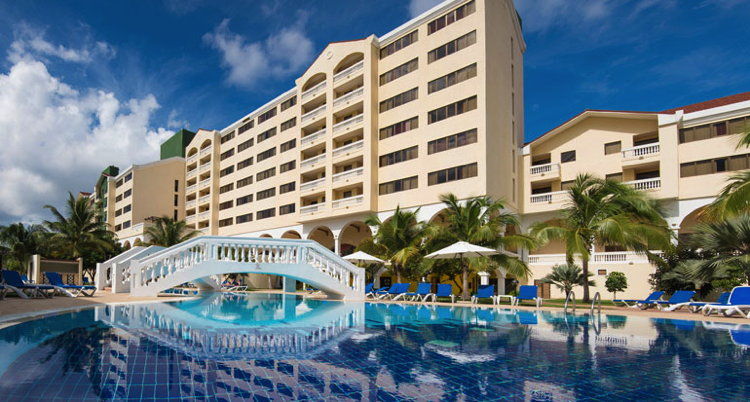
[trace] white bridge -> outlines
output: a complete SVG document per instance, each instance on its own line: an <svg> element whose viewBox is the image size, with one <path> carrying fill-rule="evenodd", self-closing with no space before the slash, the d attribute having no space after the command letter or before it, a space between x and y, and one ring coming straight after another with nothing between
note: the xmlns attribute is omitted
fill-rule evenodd
<svg viewBox="0 0 750 402"><path fill-rule="evenodd" d="M204 236L192 239L175 246L155 252L140 259L129 261L123 272L109 273L128 282L126 288L134 296L154 296L165 290L187 282L195 283L203 291L219 290L219 275L235 273L250 273L276 275L284 277L284 289L293 291L298 280L325 292L330 299L364 300L365 270L355 266L314 241L308 240ZM106 261L98 268L97 277L100 283L106 283Z"/></svg>

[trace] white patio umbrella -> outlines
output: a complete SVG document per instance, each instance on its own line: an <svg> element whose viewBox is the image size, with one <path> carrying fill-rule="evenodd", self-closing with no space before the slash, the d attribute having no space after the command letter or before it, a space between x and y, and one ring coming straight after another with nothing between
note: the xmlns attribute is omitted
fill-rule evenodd
<svg viewBox="0 0 750 402"><path fill-rule="evenodd" d="M386 262L376 257L362 251L358 251L343 257L344 259L354 263L364 264L379 263L384 263Z"/></svg>
<svg viewBox="0 0 750 402"><path fill-rule="evenodd" d="M497 250L480 246L474 245L470 243L462 241L459 241L449 246L429 254L425 256L425 258L436 259L459 259L462 267L464 263L464 258L473 258L500 254Z"/></svg>

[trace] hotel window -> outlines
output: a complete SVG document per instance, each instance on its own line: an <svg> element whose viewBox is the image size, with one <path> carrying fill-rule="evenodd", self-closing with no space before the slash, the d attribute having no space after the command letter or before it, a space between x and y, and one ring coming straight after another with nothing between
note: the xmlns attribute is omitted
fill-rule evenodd
<svg viewBox="0 0 750 402"><path fill-rule="evenodd" d="M118 209L117 211L116 209L115 216L117 217L121 215L122 213L122 209Z"/></svg>
<svg viewBox="0 0 750 402"><path fill-rule="evenodd" d="M235 137L235 133L236 132L232 131L231 132L225 135L220 138L220 143L223 144L232 139Z"/></svg>
<svg viewBox="0 0 750 402"><path fill-rule="evenodd" d="M222 194L231 191L234 189L234 185L235 184L231 183L220 187L219 191L221 195Z"/></svg>
<svg viewBox="0 0 750 402"><path fill-rule="evenodd" d="M237 146L237 152L241 152L253 146L254 144L254 139L252 138L242 143Z"/></svg>
<svg viewBox="0 0 750 402"><path fill-rule="evenodd" d="M473 0L428 23L428 35L429 35L475 12L476 8L475 2Z"/></svg>
<svg viewBox="0 0 750 402"><path fill-rule="evenodd" d="M258 119L258 124L260 124L275 116L277 112L277 108L275 107L258 116L257 121Z"/></svg>
<svg viewBox="0 0 750 402"><path fill-rule="evenodd" d="M120 231L122 227L120 226L122 225L116 225L115 228L116 231Z"/></svg>
<svg viewBox="0 0 750 402"><path fill-rule="evenodd" d="M406 178L379 184L379 194L383 195L409 190L418 188L418 177L416 176Z"/></svg>
<svg viewBox="0 0 750 402"><path fill-rule="evenodd" d="M604 144L604 151L605 155L621 153L621 141L615 141L617 142L612 142Z"/></svg>
<svg viewBox="0 0 750 402"><path fill-rule="evenodd" d="M253 176L251 175L249 176L244 178L236 182L236 184L237 188L239 188L249 185L253 183Z"/></svg>
<svg viewBox="0 0 750 402"><path fill-rule="evenodd" d="M236 201L236 205L238 206L243 205L249 203L253 201L253 194L250 194L245 196L237 198Z"/></svg>
<svg viewBox="0 0 750 402"><path fill-rule="evenodd" d="M570 151L562 152L560 157L561 159L561 163L563 163L572 162L576 160L576 151L574 150Z"/></svg>
<svg viewBox="0 0 750 402"><path fill-rule="evenodd" d="M296 182L292 181L294 182L287 183L279 186L279 194L282 194L290 192L295 191L296 186Z"/></svg>
<svg viewBox="0 0 750 402"><path fill-rule="evenodd" d="M276 195L276 191L275 187L273 187L268 189L257 192L256 196L256 200L258 200L258 201L272 197Z"/></svg>
<svg viewBox="0 0 750 402"><path fill-rule="evenodd" d="M280 106L281 111L283 111L297 104L297 99L296 95L292 97L281 103Z"/></svg>
<svg viewBox="0 0 750 402"><path fill-rule="evenodd" d="M228 200L230 201L226 201L219 204L219 210L223 210L231 208L235 205L234 204L233 200Z"/></svg>
<svg viewBox="0 0 750 402"><path fill-rule="evenodd" d="M131 180L132 178L132 173L133 172L129 173L125 176L124 181L125 182L127 182Z"/></svg>
<svg viewBox="0 0 750 402"><path fill-rule="evenodd" d="M253 214L251 213L246 214L240 215L236 217L236 223L239 224L243 223L250 222L253 220Z"/></svg>
<svg viewBox="0 0 750 402"><path fill-rule="evenodd" d="M418 41L418 31L416 30L398 39L386 46L380 50L380 60Z"/></svg>
<svg viewBox="0 0 750 402"><path fill-rule="evenodd" d="M296 147L296 139L292 139L280 145L280 153L293 149Z"/></svg>
<svg viewBox="0 0 750 402"><path fill-rule="evenodd" d="M220 170L220 177L223 177L229 174L233 173L235 168L234 165L232 165Z"/></svg>
<svg viewBox="0 0 750 402"><path fill-rule="evenodd" d="M237 164L237 170L240 170L247 167L251 166L253 163L253 156L242 161Z"/></svg>
<svg viewBox="0 0 750 402"><path fill-rule="evenodd" d="M256 158L257 162L261 163L260 162L276 155L276 148L274 147L269 149L258 154Z"/></svg>
<svg viewBox="0 0 750 402"><path fill-rule="evenodd" d="M428 93L433 93L449 87L477 76L477 64L475 63L453 72L429 82L428 85Z"/></svg>
<svg viewBox="0 0 750 402"><path fill-rule="evenodd" d="M127 198L131 196L132 192L132 189L129 189L125 191L123 195L123 198Z"/></svg>
<svg viewBox="0 0 750 402"><path fill-rule="evenodd" d="M282 132L295 126L296 126L296 117L293 118L281 123L280 127L280 131Z"/></svg>
<svg viewBox="0 0 750 402"><path fill-rule="evenodd" d="M258 220L263 219L270 218L275 216L275 208L270 208L268 209L262 210L257 212L257 218Z"/></svg>
<svg viewBox="0 0 750 402"><path fill-rule="evenodd" d="M476 30L471 32L432 50L428 54L428 63L434 62L468 47L476 43Z"/></svg>
<svg viewBox="0 0 750 402"><path fill-rule="evenodd" d="M292 213L296 212L295 211L295 205L296 204L293 203L285 205L279 207L279 215L284 215Z"/></svg>
<svg viewBox="0 0 750 402"><path fill-rule="evenodd" d="M709 124L688 128L681 129L679 132L679 142L684 143L702 140L722 136L729 134L739 134L745 132L750 126L750 117L743 117L735 119Z"/></svg>
<svg viewBox="0 0 750 402"><path fill-rule="evenodd" d="M116 198L116 202L120 202L122 199L122 195L118 195Z"/></svg>
<svg viewBox="0 0 750 402"><path fill-rule="evenodd" d="M407 120L402 121L386 127L380 129L379 133L379 137L381 140L406 132L418 128L418 117L414 117Z"/></svg>
<svg viewBox="0 0 750 402"><path fill-rule="evenodd" d="M238 128L238 134L241 134L253 128L254 126L254 121L252 120L244 124Z"/></svg>
<svg viewBox="0 0 750 402"><path fill-rule="evenodd" d="M296 161L292 160L279 166L280 173L284 173L288 171L293 170L296 168Z"/></svg>
<svg viewBox="0 0 750 402"><path fill-rule="evenodd" d="M573 187L575 181L574 180L571 180L567 181L562 181L561 184L561 191L566 191Z"/></svg>
<svg viewBox="0 0 750 402"><path fill-rule="evenodd" d="M614 181L621 182L623 181L623 173L619 173L606 174L605 176L605 180L606 179Z"/></svg>
<svg viewBox="0 0 750 402"><path fill-rule="evenodd" d="M428 154L432 154L456 148L467 145L472 144L477 142L477 129L473 129L441 138L428 142Z"/></svg>
<svg viewBox="0 0 750 402"><path fill-rule="evenodd" d="M178 212L177 210L173 210L173 220L176 221L178 220Z"/></svg>
<svg viewBox="0 0 750 402"><path fill-rule="evenodd" d="M179 205L179 198L177 194L175 194L173 200L173 206L175 206L175 207Z"/></svg>
<svg viewBox="0 0 750 402"><path fill-rule="evenodd" d="M276 128L274 127L262 133L257 136L257 142L259 143L276 135Z"/></svg>
<svg viewBox="0 0 750 402"><path fill-rule="evenodd" d="M418 97L418 88L414 88L407 91L380 102L380 111L381 113L402 105L417 99Z"/></svg>
<svg viewBox="0 0 750 402"><path fill-rule="evenodd" d="M233 218L231 217L229 218L219 220L219 227L223 227L230 226L233 224Z"/></svg>
<svg viewBox="0 0 750 402"><path fill-rule="evenodd" d="M688 177L711 174L729 171L733 171L744 170L750 168L750 154L745 154L727 157L704 160L680 164L680 177Z"/></svg>
<svg viewBox="0 0 750 402"><path fill-rule="evenodd" d="M232 149L228 150L229 151L223 152L220 156L220 160L222 160L222 161L234 155L235 151L233 147Z"/></svg>
<svg viewBox="0 0 750 402"><path fill-rule="evenodd" d="M441 121L454 116L473 110L477 108L477 96L472 96L472 97L453 103L431 111L428 114L428 124L430 124Z"/></svg>
<svg viewBox="0 0 750 402"><path fill-rule="evenodd" d="M131 225L131 221L127 221L122 224L122 228L125 229L129 228Z"/></svg>
<svg viewBox="0 0 750 402"><path fill-rule="evenodd" d="M469 178L477 176L478 172L477 163L470 164L459 166L428 173L428 185L434 185Z"/></svg>
<svg viewBox="0 0 750 402"><path fill-rule="evenodd" d="M387 166L406 161L417 158L418 156L418 146L414 146L409 148L397 151L384 155L380 156L379 161L380 167Z"/></svg>
<svg viewBox="0 0 750 402"><path fill-rule="evenodd" d="M380 86L384 85L392 81L418 69L418 58L415 58L386 72L380 75Z"/></svg>
<svg viewBox="0 0 750 402"><path fill-rule="evenodd" d="M174 180L174 190L175 192L179 191L179 180Z"/></svg>
<svg viewBox="0 0 750 402"><path fill-rule="evenodd" d="M274 167L267 169L256 174L256 182L275 176L276 169L277 168Z"/></svg>
<svg viewBox="0 0 750 402"><path fill-rule="evenodd" d="M115 185L117 189L118 188L121 186L122 186L123 182L124 181L121 180L117 181Z"/></svg>

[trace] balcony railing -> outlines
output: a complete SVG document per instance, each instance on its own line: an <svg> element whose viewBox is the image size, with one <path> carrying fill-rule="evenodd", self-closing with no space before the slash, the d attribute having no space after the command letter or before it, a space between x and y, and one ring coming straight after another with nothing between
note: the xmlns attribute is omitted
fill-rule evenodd
<svg viewBox="0 0 750 402"><path fill-rule="evenodd" d="M195 184L188 186L186 189L186 193L190 193L195 191L196 190L198 185L196 184Z"/></svg>
<svg viewBox="0 0 750 402"><path fill-rule="evenodd" d="M332 208L335 209L356 205L363 203L364 199L364 195L358 195L350 197L340 199L332 201Z"/></svg>
<svg viewBox="0 0 750 402"><path fill-rule="evenodd" d="M211 166L211 164L204 164L199 167L199 172L202 173L206 171L210 170Z"/></svg>
<svg viewBox="0 0 750 402"><path fill-rule="evenodd" d="M302 124L313 119L321 114L325 111L327 105L325 104L324 104L302 115L301 120Z"/></svg>
<svg viewBox="0 0 750 402"><path fill-rule="evenodd" d="M199 156L197 152L196 154L192 155L188 157L187 156L186 163L188 164L192 163L196 161Z"/></svg>
<svg viewBox="0 0 750 402"><path fill-rule="evenodd" d="M301 93L301 100L303 101L313 96L318 93L318 91L326 87L326 81L324 81L307 90Z"/></svg>
<svg viewBox="0 0 750 402"><path fill-rule="evenodd" d="M201 157L211 153L212 149L212 146L209 146L200 150L200 155Z"/></svg>
<svg viewBox="0 0 750 402"><path fill-rule="evenodd" d="M191 224L189 223L194 223L196 221L197 217L196 215L191 215L186 217L186 223Z"/></svg>
<svg viewBox="0 0 750 402"><path fill-rule="evenodd" d="M300 207L300 214L303 214L302 215L315 213L323 210L324 209L324 205L323 203L319 203L317 204L316 204Z"/></svg>
<svg viewBox="0 0 750 402"><path fill-rule="evenodd" d="M198 221L202 221L206 220L210 218L210 211L205 211L196 215L198 220Z"/></svg>
<svg viewBox="0 0 750 402"><path fill-rule="evenodd" d="M531 195L530 200L531 204L548 203L554 203L564 201L567 197L567 191L558 191L554 192L540 194Z"/></svg>
<svg viewBox="0 0 750 402"><path fill-rule="evenodd" d="M198 171L198 168L195 168L187 172L186 177L189 178L190 178L196 175Z"/></svg>
<svg viewBox="0 0 750 402"><path fill-rule="evenodd" d="M201 205L210 202L211 196L211 194L200 197L198 200L198 204Z"/></svg>
<svg viewBox="0 0 750 402"><path fill-rule="evenodd" d="M360 87L347 93L340 97L335 99L333 105L334 107L338 107L340 105L345 104L357 98L361 97L364 91L364 87Z"/></svg>
<svg viewBox="0 0 750 402"><path fill-rule="evenodd" d="M359 168L353 169L335 174L331 177L334 183L361 176L363 175L364 170L363 166Z"/></svg>
<svg viewBox="0 0 750 402"><path fill-rule="evenodd" d="M645 179L626 182L626 184L631 185L634 189L643 191L654 190L658 190L661 186L661 178L651 178L649 179Z"/></svg>
<svg viewBox="0 0 750 402"><path fill-rule="evenodd" d="M559 172L560 166L558 163L548 163L546 164L538 165L534 165L530 167L530 174L533 175L548 174L555 173Z"/></svg>
<svg viewBox="0 0 750 402"><path fill-rule="evenodd" d="M304 192L313 190L321 186L325 183L325 177L322 178L300 184L300 191Z"/></svg>
<svg viewBox="0 0 750 402"><path fill-rule="evenodd" d="M303 160L300 165L303 168L309 167L314 165L325 160L326 158L326 154L321 154L314 157L307 159Z"/></svg>
<svg viewBox="0 0 750 402"><path fill-rule="evenodd" d="M618 251L614 252L595 252L591 254L590 261L597 264L610 263L648 263L649 261L646 255L641 253L637 253L632 251ZM562 264L566 263L566 254L533 254L528 257L529 264L536 265L549 265ZM580 263L580 256L576 256L575 261ZM650 251L655 254L660 254L660 251Z"/></svg>
<svg viewBox="0 0 750 402"><path fill-rule="evenodd" d="M324 128L316 132L310 134L302 138L300 142L301 146L304 147L313 143L318 139L319 139L324 137L326 133L326 129Z"/></svg>
<svg viewBox="0 0 750 402"><path fill-rule="evenodd" d="M364 114L359 114L357 115L345 120L338 123L333 126L333 132L335 133L343 131L348 128L352 126L363 122Z"/></svg>
<svg viewBox="0 0 750 402"><path fill-rule="evenodd" d="M185 208L187 209L194 208L197 204L197 200L193 199L195 200L186 201Z"/></svg>
<svg viewBox="0 0 750 402"><path fill-rule="evenodd" d="M363 69L364 65L364 61L361 61L336 74L333 79L334 83L338 82L350 76L350 75Z"/></svg>
<svg viewBox="0 0 750 402"><path fill-rule="evenodd" d="M210 179L206 179L199 182L198 185L199 188L202 189L210 185L211 179L209 178Z"/></svg>
<svg viewBox="0 0 750 402"><path fill-rule="evenodd" d="M653 143L637 146L623 150L622 153L622 158L625 159L637 158L654 155L660 152L660 143Z"/></svg>
<svg viewBox="0 0 750 402"><path fill-rule="evenodd" d="M332 156L335 157L354 151L363 148L364 144L364 140L358 140L360 141L353 142L344 146L337 148L332 151Z"/></svg>

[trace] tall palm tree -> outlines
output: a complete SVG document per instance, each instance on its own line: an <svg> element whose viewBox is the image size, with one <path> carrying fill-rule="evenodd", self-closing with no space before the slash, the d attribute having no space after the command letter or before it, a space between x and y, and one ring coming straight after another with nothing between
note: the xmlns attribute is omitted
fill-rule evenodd
<svg viewBox="0 0 750 402"><path fill-rule="evenodd" d="M636 190L626 184L611 180L598 178L588 174L582 174L577 176L568 192L570 199L558 218L548 222L539 222L532 226L531 233L542 245L552 240L561 240L565 242L567 263L571 264L576 256L580 256L583 275L588 278L590 257L595 245L614 245L645 253L652 248L663 249L670 246L670 231L655 201L651 199L644 193ZM583 282L583 300L589 302L589 283Z"/></svg>
<svg viewBox="0 0 750 402"><path fill-rule="evenodd" d="M702 215L708 218L708 220L720 220L728 218L736 217L742 214L750 214L750 171L744 171L733 175L729 178L728 183L722 190L717 197L704 211ZM741 135L737 145L737 149L745 147L750 147L750 128Z"/></svg>
<svg viewBox="0 0 750 402"><path fill-rule="evenodd" d="M0 228L0 251L4 256L9 257L17 261L19 265L27 270L32 256L41 253L43 240L42 237L45 231L43 227L36 225L27 226L21 223L15 223L5 227Z"/></svg>
<svg viewBox="0 0 750 402"><path fill-rule="evenodd" d="M535 243L528 236L518 235L501 235L507 227L519 225L517 216L511 213L506 212L504 202L487 196L475 197L461 202L455 194L442 194L439 199L445 204L444 217L444 223L430 225L427 232L430 240L430 249L434 250L445 247L458 241L462 241L481 246L501 250L508 247L522 246L532 248ZM503 253L494 256L468 259L468 264L461 264L462 290L462 298L469 299L468 279L470 271L477 271L504 268L507 273L518 278L524 278L528 276L529 271L527 266L519 259Z"/></svg>
<svg viewBox="0 0 750 402"><path fill-rule="evenodd" d="M713 257L700 261L697 271L699 276L703 278L738 276L744 277L744 281L750 283L750 215L745 214L739 217L722 221L698 224L696 231L687 241L695 247L699 247L709 253L713 254Z"/></svg>
<svg viewBox="0 0 750 402"><path fill-rule="evenodd" d="M396 274L397 282L401 282L403 274L410 274L406 271L408 267L417 265L422 253L421 247L425 232L425 224L417 220L418 209L414 211L404 211L398 206L393 215L384 221L374 214L369 216L364 220L366 224L377 229L376 235L366 241L374 243L378 246L371 249L376 252L378 257L391 262L391 270Z"/></svg>
<svg viewBox="0 0 750 402"><path fill-rule="evenodd" d="M590 278L594 275L592 273L588 273L588 277L584 276L581 268L574 264L555 265L551 272L542 279L542 282L553 284L559 289L565 293L566 299L575 286L583 285L585 282L589 286L595 286L595 281Z"/></svg>
<svg viewBox="0 0 750 402"><path fill-rule="evenodd" d="M167 216L152 218L153 224L146 228L145 232L150 244L159 246L168 247L181 243L198 235L200 231L188 227L185 221L181 220L175 220Z"/></svg>
<svg viewBox="0 0 750 402"><path fill-rule="evenodd" d="M83 197L76 197L70 192L66 203L65 214L61 213L56 207L49 205L44 206L52 213L54 220L45 220L44 225L51 233L50 240L64 255L74 258L78 258L92 251L104 251L112 248L112 233L103 227L97 219L97 212L91 199Z"/></svg>

